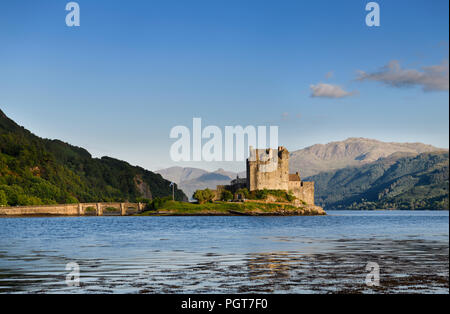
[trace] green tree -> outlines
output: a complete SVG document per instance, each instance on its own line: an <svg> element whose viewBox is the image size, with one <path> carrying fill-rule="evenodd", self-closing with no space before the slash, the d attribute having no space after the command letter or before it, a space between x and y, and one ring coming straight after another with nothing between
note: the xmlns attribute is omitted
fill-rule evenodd
<svg viewBox="0 0 450 314"><path fill-rule="evenodd" d="M204 203L204 199L203 190L196 190L193 195L193 198L200 204Z"/></svg>
<svg viewBox="0 0 450 314"><path fill-rule="evenodd" d="M221 194L221 200L224 201L229 201L233 199L233 195L230 191L226 190L224 190Z"/></svg>
<svg viewBox="0 0 450 314"><path fill-rule="evenodd" d="M7 201L7 197L6 193L2 190L0 190L0 206L4 206L8 205Z"/></svg>
<svg viewBox="0 0 450 314"><path fill-rule="evenodd" d="M241 197L239 198L245 199L249 198L250 193L249 192L247 188L240 188L242 189L238 189L236 192L237 195Z"/></svg>
<svg viewBox="0 0 450 314"><path fill-rule="evenodd" d="M202 204L207 202L211 202L213 201L215 196L214 192L207 188L208 189L200 190L196 190L194 194L193 193L193 198L197 200L199 204Z"/></svg>
<svg viewBox="0 0 450 314"><path fill-rule="evenodd" d="M31 205L43 205L42 201L38 197L26 195L25 194L22 194L18 195L18 205L22 206Z"/></svg>
<svg viewBox="0 0 450 314"><path fill-rule="evenodd" d="M291 192L290 190L287 194L286 192L286 197L287 201L291 202L295 200L296 198L293 194L292 190Z"/></svg>
<svg viewBox="0 0 450 314"><path fill-rule="evenodd" d="M256 198L260 200L264 200L267 199L268 194L268 190L266 189L262 190L260 190L256 191Z"/></svg>

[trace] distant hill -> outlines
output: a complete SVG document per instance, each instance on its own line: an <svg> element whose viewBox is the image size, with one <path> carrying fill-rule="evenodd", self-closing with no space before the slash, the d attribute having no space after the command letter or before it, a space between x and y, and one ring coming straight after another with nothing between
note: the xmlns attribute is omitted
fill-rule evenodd
<svg viewBox="0 0 450 314"><path fill-rule="evenodd" d="M363 138L350 138L343 141L333 142L326 144L318 144L299 150L291 152L290 157L290 168L291 172L299 171L302 177L308 177L320 173L340 169L351 166L360 166L391 155L395 153L401 153L417 155L421 153L437 151L446 151L446 150L420 143L392 143Z"/></svg>
<svg viewBox="0 0 450 314"><path fill-rule="evenodd" d="M179 167L169 167L171 168L162 169L155 172L161 174L162 177L173 182L177 183L177 184L181 182L190 180L195 179L199 177L204 174L208 173L208 171L201 169L197 168L193 168L185 167L187 168Z"/></svg>
<svg viewBox="0 0 450 314"><path fill-rule="evenodd" d="M160 175L144 169L110 157L94 158L85 149L73 146L58 140L43 139L33 134L10 119L0 110L0 205L32 205L62 203L113 201L135 201L140 198L149 198L171 196L172 192L169 181L163 179ZM177 188L175 194L176 200L188 200L183 192Z"/></svg>
<svg viewBox="0 0 450 314"><path fill-rule="evenodd" d="M448 152L448 150L421 143L392 143L363 138L350 138L343 141L333 142L326 144L318 144L299 150L291 152L290 157L290 172L293 173L299 171L303 179L308 180L316 181L316 175L323 172L325 176L340 169L345 169L349 167L355 169L362 166L371 164L380 159L384 159L384 163L388 161L392 162L403 157L413 157L426 152ZM246 175L245 171L238 173L225 171L221 169L211 172L202 169L194 168L172 167L156 171L165 178L177 183L182 190L191 198L195 190L207 188L215 189L217 185L222 185L227 184L238 175L243 179ZM316 191L321 191L322 187L322 181L316 183ZM313 178L306 178L313 176Z"/></svg>
<svg viewBox="0 0 450 314"><path fill-rule="evenodd" d="M211 172L197 168L169 167L155 172L162 175L165 179L170 180L178 184L178 187L191 199L194 192L199 189L206 189L204 188L216 189L216 185L224 185L229 184L231 180L236 178L236 176L245 177L245 172L238 173L227 171L221 169Z"/></svg>
<svg viewBox="0 0 450 314"><path fill-rule="evenodd" d="M310 181L315 181L316 203L326 209L434 209L449 209L449 152L438 151L439 152L424 153L417 155L404 156L403 154L395 154L358 167L348 167L343 169L317 174L306 179Z"/></svg>

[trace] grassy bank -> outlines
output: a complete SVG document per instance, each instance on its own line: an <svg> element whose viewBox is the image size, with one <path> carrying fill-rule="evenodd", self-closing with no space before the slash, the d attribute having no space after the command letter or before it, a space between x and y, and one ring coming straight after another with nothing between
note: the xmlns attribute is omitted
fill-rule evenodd
<svg viewBox="0 0 450 314"><path fill-rule="evenodd" d="M301 207L296 207L292 205L286 204L247 202L218 202L201 204L173 201L167 201L156 210L146 211L138 215L144 216L161 215L159 216L170 215L181 215L185 216L192 215L239 215L260 216L269 215L278 216L301 215L324 215L326 214L321 207L315 206L305 205Z"/></svg>

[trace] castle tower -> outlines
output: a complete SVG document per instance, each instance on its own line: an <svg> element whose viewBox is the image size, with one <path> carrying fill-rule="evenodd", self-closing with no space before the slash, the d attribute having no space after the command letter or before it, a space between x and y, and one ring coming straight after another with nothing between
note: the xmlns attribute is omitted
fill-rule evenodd
<svg viewBox="0 0 450 314"><path fill-rule="evenodd" d="M261 190L265 189L272 190L283 190L291 192L296 198L309 204L314 205L314 182L306 182L301 180L300 173L289 174L289 151L285 148L281 146L276 149L255 149L250 146L250 154L247 160L247 172L246 185L249 191Z"/></svg>
<svg viewBox="0 0 450 314"><path fill-rule="evenodd" d="M251 146L249 159L247 159L247 186L250 191L266 189L271 189L288 190L289 186L289 152L285 148L280 146L278 149L255 149Z"/></svg>

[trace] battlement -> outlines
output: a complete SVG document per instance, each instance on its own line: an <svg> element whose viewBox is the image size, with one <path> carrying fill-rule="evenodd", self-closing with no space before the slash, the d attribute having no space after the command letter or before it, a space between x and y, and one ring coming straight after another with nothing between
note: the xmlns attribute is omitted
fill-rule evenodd
<svg viewBox="0 0 450 314"><path fill-rule="evenodd" d="M289 158L289 153L286 148L282 147L284 146L279 146L278 149L267 148L265 149L256 149L252 146L250 146L249 149L249 160L252 162L266 162L272 159L273 159L276 155L278 159L284 159Z"/></svg>

